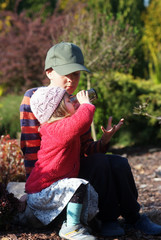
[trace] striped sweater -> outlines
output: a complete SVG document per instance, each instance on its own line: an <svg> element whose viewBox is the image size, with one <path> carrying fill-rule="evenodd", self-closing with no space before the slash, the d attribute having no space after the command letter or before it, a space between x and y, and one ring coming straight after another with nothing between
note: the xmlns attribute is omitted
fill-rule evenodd
<svg viewBox="0 0 161 240"><path fill-rule="evenodd" d="M30 99L32 95L37 89L38 88L34 88L27 90L24 96L20 106L20 114L21 136L21 140L20 142L22 151L24 155L24 162L26 173L26 178L28 178L37 160L37 153L40 148L40 144L41 138L39 131L39 127L40 125L38 121L35 117L31 110L30 105ZM93 141L93 139L91 135L91 129L89 129L86 133L82 135L80 139L81 141L81 157L90 155L91 154L100 152L105 153L107 150L108 145L104 147L101 146L101 141Z"/></svg>

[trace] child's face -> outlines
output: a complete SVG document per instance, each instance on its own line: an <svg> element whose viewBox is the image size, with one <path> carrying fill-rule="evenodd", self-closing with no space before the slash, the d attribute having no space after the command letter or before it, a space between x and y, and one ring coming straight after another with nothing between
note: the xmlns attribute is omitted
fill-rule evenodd
<svg viewBox="0 0 161 240"><path fill-rule="evenodd" d="M69 94L72 94L76 89L78 85L80 77L80 71L74 72L70 74L63 76L59 75L58 73L53 70L49 73L47 73L47 75L49 78L51 82L50 86L56 86L64 88Z"/></svg>
<svg viewBox="0 0 161 240"><path fill-rule="evenodd" d="M71 115L73 115L75 112L76 111L74 105L70 99L70 97L66 94L65 93L64 99L67 110L70 114Z"/></svg>

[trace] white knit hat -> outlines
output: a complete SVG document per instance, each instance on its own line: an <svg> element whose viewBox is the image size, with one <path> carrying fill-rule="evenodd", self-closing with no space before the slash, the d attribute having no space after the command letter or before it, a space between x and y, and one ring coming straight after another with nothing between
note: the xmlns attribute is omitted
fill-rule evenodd
<svg viewBox="0 0 161 240"><path fill-rule="evenodd" d="M56 109L63 98L63 97L66 92L66 90L62 88L58 87L41 87L36 90L36 91L32 96L30 100L30 103L31 109L33 113L37 119L41 124L47 122Z"/></svg>

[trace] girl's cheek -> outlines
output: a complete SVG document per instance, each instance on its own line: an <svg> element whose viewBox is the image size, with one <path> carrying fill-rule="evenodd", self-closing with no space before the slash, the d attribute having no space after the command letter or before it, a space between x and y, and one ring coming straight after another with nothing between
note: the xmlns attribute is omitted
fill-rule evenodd
<svg viewBox="0 0 161 240"><path fill-rule="evenodd" d="M80 104L81 103L77 102L74 104L74 109L77 110L79 108Z"/></svg>

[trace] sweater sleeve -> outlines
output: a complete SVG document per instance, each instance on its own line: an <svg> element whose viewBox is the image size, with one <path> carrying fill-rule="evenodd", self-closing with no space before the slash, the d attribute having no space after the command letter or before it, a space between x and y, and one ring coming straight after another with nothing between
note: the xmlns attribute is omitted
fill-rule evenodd
<svg viewBox="0 0 161 240"><path fill-rule="evenodd" d="M82 135L81 136L80 141L81 139L81 157L90 155L96 153L106 153L109 147L109 142L106 146L102 146L101 142L100 140L96 141L94 141L91 135L91 128L89 128L87 132Z"/></svg>
<svg viewBox="0 0 161 240"><path fill-rule="evenodd" d="M95 106L91 104L81 104L77 111L71 116L58 121L57 124L54 124L54 123L47 129L49 130L51 135L57 133L57 135L61 138L62 138L63 143L68 142L75 136L77 135L81 136L83 134L89 129L92 122L95 110ZM65 137L65 138L63 137L64 135ZM50 131L49 129L50 127Z"/></svg>
<svg viewBox="0 0 161 240"><path fill-rule="evenodd" d="M32 170L37 160L37 153L40 148L40 135L38 130L39 126L39 123L32 112L30 106L30 99L32 95L37 89L38 88L32 88L34 89L29 89L24 95L23 99L20 106L20 117L21 133L21 137L20 141L21 149L24 155L24 162L26 173L26 177L27 179Z"/></svg>

